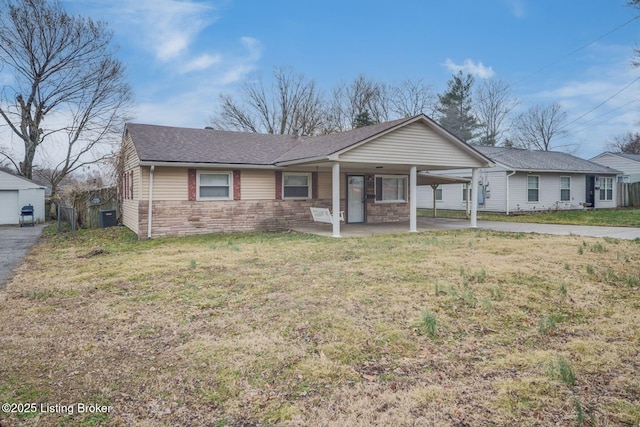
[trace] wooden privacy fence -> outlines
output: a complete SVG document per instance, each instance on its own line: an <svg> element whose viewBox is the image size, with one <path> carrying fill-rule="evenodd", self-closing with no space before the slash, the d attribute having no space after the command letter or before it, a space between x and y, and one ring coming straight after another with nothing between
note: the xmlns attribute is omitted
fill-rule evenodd
<svg viewBox="0 0 640 427"><path fill-rule="evenodd" d="M635 183L618 183L617 194L617 207L640 207L640 181Z"/></svg>
<svg viewBox="0 0 640 427"><path fill-rule="evenodd" d="M118 215L118 200L116 187L108 187L99 189L74 192L72 196L73 206L76 212L76 222L80 228L98 228L100 223L99 216L101 210L115 210Z"/></svg>

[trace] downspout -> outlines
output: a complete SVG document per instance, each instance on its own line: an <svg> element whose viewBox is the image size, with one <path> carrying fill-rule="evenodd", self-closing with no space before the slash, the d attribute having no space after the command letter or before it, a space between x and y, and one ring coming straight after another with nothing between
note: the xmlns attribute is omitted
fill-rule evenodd
<svg viewBox="0 0 640 427"><path fill-rule="evenodd" d="M154 170L155 166L151 165L150 169L149 186L149 191L148 214L148 225L147 236L150 240L152 232L152 213L153 191L153 184Z"/></svg>
<svg viewBox="0 0 640 427"><path fill-rule="evenodd" d="M509 214L509 201L510 203L509 194L510 194L509 189L509 177L515 175L516 171L512 171L511 173L506 175L506 212L505 210L507 217Z"/></svg>

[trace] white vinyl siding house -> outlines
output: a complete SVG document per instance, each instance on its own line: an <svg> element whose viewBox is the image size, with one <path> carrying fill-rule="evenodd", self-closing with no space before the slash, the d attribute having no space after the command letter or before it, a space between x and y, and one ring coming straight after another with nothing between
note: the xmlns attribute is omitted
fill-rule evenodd
<svg viewBox="0 0 640 427"><path fill-rule="evenodd" d="M26 179L0 170L0 225L20 224L20 214L22 207L31 204L34 209L34 221L41 222L45 220L45 187Z"/></svg>
<svg viewBox="0 0 640 427"><path fill-rule="evenodd" d="M624 182L629 183L640 182L640 155L634 154L619 153L605 152L591 159L592 162L614 169L621 171L618 182Z"/></svg>
<svg viewBox="0 0 640 427"><path fill-rule="evenodd" d="M617 171L564 153L548 152L533 152L525 150L496 147L474 147L496 163L496 167L491 169L481 169L479 176L478 211L510 213L573 209L581 209L592 204L596 208L615 208L615 185L610 189L608 183L615 182ZM464 197L465 185L461 184L441 185L442 199L436 201L436 207L440 209L463 210L468 208ZM418 204L419 208L433 208L433 190L428 186L420 187ZM595 177L606 185L606 191L596 185L598 190L593 192L593 201L588 201L587 184L590 179L596 182ZM470 170L451 170L440 172L447 175L470 178Z"/></svg>

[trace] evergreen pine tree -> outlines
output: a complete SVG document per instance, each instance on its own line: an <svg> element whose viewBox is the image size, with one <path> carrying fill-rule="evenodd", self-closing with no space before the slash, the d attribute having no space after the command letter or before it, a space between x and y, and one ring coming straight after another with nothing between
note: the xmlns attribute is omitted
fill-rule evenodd
<svg viewBox="0 0 640 427"><path fill-rule="evenodd" d="M462 70L458 74L453 76L448 82L448 90L439 96L439 105L437 109L440 124L452 133L465 141L470 141L476 137L476 131L479 127L479 123L472 112L472 88L474 81L472 74L463 75Z"/></svg>

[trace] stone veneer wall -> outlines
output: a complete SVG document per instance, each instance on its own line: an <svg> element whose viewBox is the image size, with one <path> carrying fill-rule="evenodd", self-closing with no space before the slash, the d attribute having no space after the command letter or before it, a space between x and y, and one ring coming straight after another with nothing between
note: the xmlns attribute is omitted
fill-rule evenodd
<svg viewBox="0 0 640 427"><path fill-rule="evenodd" d="M265 230L285 230L296 225L313 223L309 207L328 207L331 203L327 200L292 201L274 200L200 201L161 201L153 201L152 236L185 235L202 233ZM139 201L139 229L146 231L140 237L146 237L148 214L148 201Z"/></svg>
<svg viewBox="0 0 640 427"><path fill-rule="evenodd" d="M366 214L366 219L367 223L383 223L403 221L408 221L410 213L410 208L409 203L376 203L375 200L367 199Z"/></svg>
<svg viewBox="0 0 640 427"><path fill-rule="evenodd" d="M246 200L224 201L169 201L159 200L153 202L152 237L176 235L201 234L215 232L229 232L267 230L284 230L300 225L313 223L309 207L325 207L331 209L331 200L327 199L296 201L286 200ZM372 200L367 200L367 223L395 222L406 220L409 215L409 204L377 204ZM139 201L139 223L140 237L146 237L148 214L148 201ZM341 210L344 210L344 198L341 202Z"/></svg>

